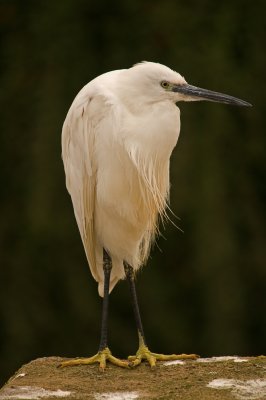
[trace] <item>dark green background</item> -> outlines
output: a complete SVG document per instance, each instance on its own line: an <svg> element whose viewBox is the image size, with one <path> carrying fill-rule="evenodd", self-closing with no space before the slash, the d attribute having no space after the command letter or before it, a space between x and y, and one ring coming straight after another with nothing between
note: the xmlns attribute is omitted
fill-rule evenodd
<svg viewBox="0 0 266 400"><path fill-rule="evenodd" d="M60 145L61 128L68 109L79 89L94 77L109 70L128 67L141 60L158 61L178 71L192 84L237 96L254 104L253 108L241 108L209 103L180 103L182 118L181 137L172 157L171 172L171 207L180 220L174 220L184 233L169 224L154 249L148 264L138 276L138 288L146 335L151 348L159 352L195 352L203 356L218 355L254 355L265 353L265 176L265 118L266 114L265 75L265 45L266 31L264 1L202 1L64 0L31 1L1 0L0 5L1 40L0 57L0 150L1 207L0 332L0 378L2 382L23 363L40 356L85 356L95 354L98 345L101 304L96 285L89 272L70 201L65 187ZM112 293L110 315L110 346L115 354L124 357L136 351L137 341L127 285L121 282Z"/></svg>

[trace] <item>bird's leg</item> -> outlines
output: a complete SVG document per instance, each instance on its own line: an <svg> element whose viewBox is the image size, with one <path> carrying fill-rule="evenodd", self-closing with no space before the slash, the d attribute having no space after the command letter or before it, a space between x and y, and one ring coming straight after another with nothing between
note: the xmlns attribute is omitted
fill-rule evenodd
<svg viewBox="0 0 266 400"><path fill-rule="evenodd" d="M170 355L159 354L151 352L148 347L145 339L144 332L139 309L136 290L135 283L134 275L134 271L132 267L124 261L124 268L127 280L129 284L134 314L136 322L138 332L139 342L139 347L137 352L135 356L129 356L128 359L132 368L140 364L142 360L146 359L149 363L151 367L155 367L157 360L167 361L171 360L196 359L198 356L194 354L182 354L178 355L174 354Z"/></svg>
<svg viewBox="0 0 266 400"><path fill-rule="evenodd" d="M138 332L139 337L143 345L147 345L146 344L143 327L141 318L140 313L137 296L135 283L134 272L133 268L128 264L124 261L124 268L127 280L129 284L129 286L131 297L133 309L134 314Z"/></svg>
<svg viewBox="0 0 266 400"><path fill-rule="evenodd" d="M103 249L103 260L104 282L104 293L102 307L102 312L101 331L101 335L99 348L99 352L103 351L104 349L108 348L107 341L108 343L107 337L108 339L108 316L109 296L109 292L110 278L112 267L112 261L109 255L106 251L107 250Z"/></svg>
<svg viewBox="0 0 266 400"><path fill-rule="evenodd" d="M106 366L106 362L107 360L115 365L122 367L129 367L129 363L127 361L123 361L113 356L110 351L108 347L108 328L108 312L109 294L110 274L111 276L112 263L111 258L104 248L103 250L103 260L104 282L104 293L102 307L101 335L99 349L97 354L89 358L84 358L67 361L61 363L60 366L61 367L71 366L85 364L92 364L98 361L100 370L104 370Z"/></svg>

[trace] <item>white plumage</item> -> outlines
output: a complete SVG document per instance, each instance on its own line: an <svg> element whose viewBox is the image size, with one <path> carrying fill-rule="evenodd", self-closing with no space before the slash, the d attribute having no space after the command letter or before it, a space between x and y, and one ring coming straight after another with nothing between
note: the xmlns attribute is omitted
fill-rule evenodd
<svg viewBox="0 0 266 400"><path fill-rule="evenodd" d="M90 82L79 92L70 108L64 123L62 135L62 154L66 177L66 185L72 199L75 215L91 271L93 276L98 283L99 293L103 297L103 247L111 257L113 266L111 274L110 291L120 279L124 278L123 260L137 270L148 257L151 243L156 234L159 215L164 216L169 192L169 159L178 139L180 128L180 112L175 102L182 101L208 100L240 105L250 104L229 96L188 85L183 77L169 68L157 63L145 62L136 65L131 68L109 72L98 77Z"/></svg>
<svg viewBox="0 0 266 400"><path fill-rule="evenodd" d="M110 292L119 279L124 279L123 260L127 262L136 270L144 263L149 254L150 246L157 229L158 214L164 215L169 188L169 158L178 138L180 127L179 109L175 105L179 93L166 92L160 85L161 80L172 81L178 84L185 83L184 79L177 73L162 65L153 63L140 63L129 69L109 72L98 77L86 85L75 98L64 122L62 136L62 154L66 176L66 185L72 199L75 215L93 278L99 283L99 294L103 296L103 274L102 259L103 247L110 253L113 266L111 275Z"/></svg>

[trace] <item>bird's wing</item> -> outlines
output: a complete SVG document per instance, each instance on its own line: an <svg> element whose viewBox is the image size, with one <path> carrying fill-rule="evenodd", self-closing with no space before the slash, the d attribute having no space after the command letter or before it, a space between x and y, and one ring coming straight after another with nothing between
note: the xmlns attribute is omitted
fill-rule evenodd
<svg viewBox="0 0 266 400"><path fill-rule="evenodd" d="M66 186L71 196L76 219L91 271L94 278L99 281L96 265L94 222L96 171L94 155L95 135L97 124L99 121L99 116L95 118L95 98L89 95L88 91L82 90L77 96L69 110L63 126L62 137L62 155L66 177ZM97 102L102 101L98 97Z"/></svg>

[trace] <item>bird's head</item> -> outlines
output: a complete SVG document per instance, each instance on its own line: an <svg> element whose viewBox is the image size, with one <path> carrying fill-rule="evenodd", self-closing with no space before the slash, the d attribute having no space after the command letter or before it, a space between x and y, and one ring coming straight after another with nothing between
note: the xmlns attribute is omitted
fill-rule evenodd
<svg viewBox="0 0 266 400"><path fill-rule="evenodd" d="M251 106L251 104L237 98L228 95L189 85L186 81L180 74L161 64L150 62L142 62L137 64L125 71L125 80L121 83L127 86L131 85L131 90L133 97L140 95L148 101L161 101L167 99L174 102L185 101L198 101L203 100L228 104L242 106Z"/></svg>

